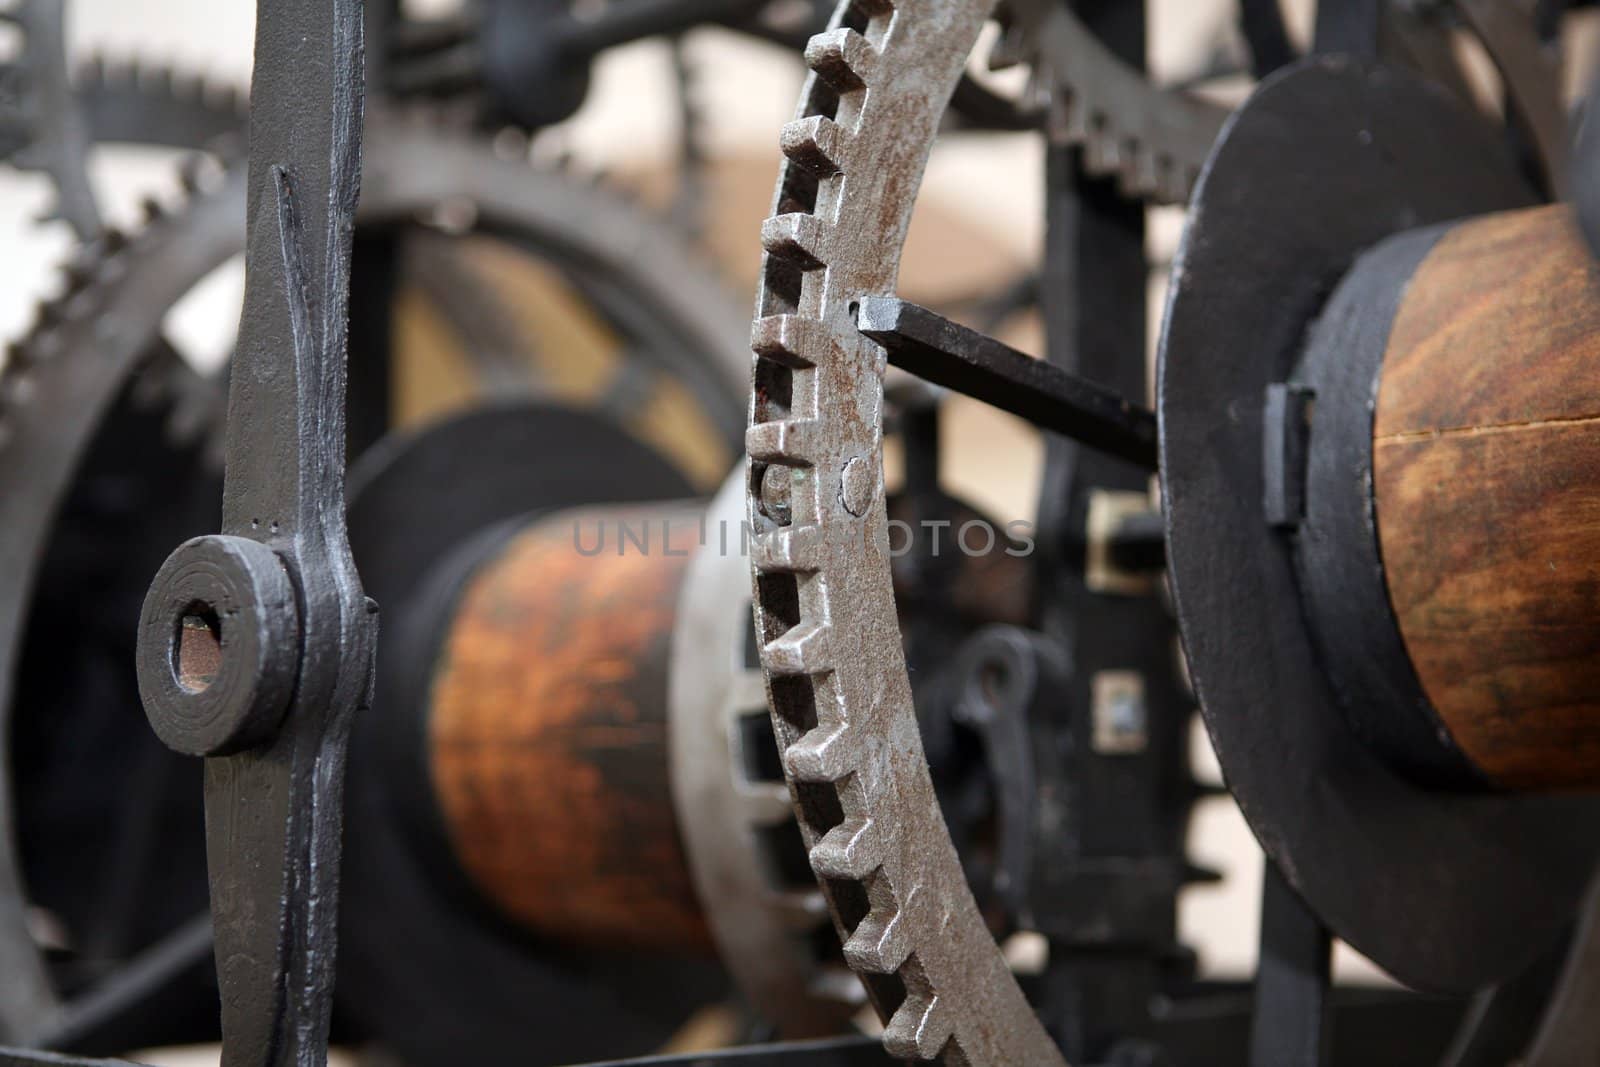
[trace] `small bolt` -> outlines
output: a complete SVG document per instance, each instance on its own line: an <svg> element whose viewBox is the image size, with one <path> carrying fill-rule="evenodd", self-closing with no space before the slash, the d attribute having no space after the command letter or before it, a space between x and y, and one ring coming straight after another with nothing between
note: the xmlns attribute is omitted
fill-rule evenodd
<svg viewBox="0 0 1600 1067"><path fill-rule="evenodd" d="M873 465L859 456L848 460L842 471L840 497L843 504L847 511L854 516L862 516L873 501L876 483L876 479Z"/></svg>
<svg viewBox="0 0 1600 1067"><path fill-rule="evenodd" d="M779 525L788 525L792 519L791 505L793 473L790 467L779 464L766 466L760 477L759 500L761 512Z"/></svg>

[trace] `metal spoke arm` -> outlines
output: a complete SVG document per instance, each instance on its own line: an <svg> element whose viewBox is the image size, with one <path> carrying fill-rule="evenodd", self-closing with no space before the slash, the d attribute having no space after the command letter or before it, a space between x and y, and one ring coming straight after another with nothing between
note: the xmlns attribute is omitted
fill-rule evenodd
<svg viewBox="0 0 1600 1067"><path fill-rule="evenodd" d="M873 297L862 301L857 313L857 329L886 349L889 363L928 381L962 393L1112 455L1154 471L1157 462L1156 421L1153 412L1055 364L1033 358L994 339L950 321L925 308L894 297Z"/></svg>
<svg viewBox="0 0 1600 1067"><path fill-rule="evenodd" d="M1264 870L1261 912L1260 955L1257 968L1250 1062L1253 1067L1323 1067L1331 1062L1331 1030L1329 1026L1332 940L1330 934L1269 859Z"/></svg>
<svg viewBox="0 0 1600 1067"><path fill-rule="evenodd" d="M172 748L205 757L206 828L226 1067L317 1067L325 1061L333 968L344 753L351 717L369 694L376 623L352 563L344 527L345 347L351 249L360 162L362 10L361 0L264 0L258 5L251 133L246 290L239 345L231 369L222 534L181 545L158 573L144 607L139 640L139 685L152 726Z"/></svg>

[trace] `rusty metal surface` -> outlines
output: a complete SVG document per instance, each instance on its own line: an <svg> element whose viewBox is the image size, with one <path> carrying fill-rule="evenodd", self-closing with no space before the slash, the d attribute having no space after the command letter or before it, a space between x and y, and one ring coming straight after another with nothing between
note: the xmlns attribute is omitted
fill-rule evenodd
<svg viewBox="0 0 1600 1067"><path fill-rule="evenodd" d="M798 878L767 851L795 825L788 787L752 748L770 739L750 733L750 718L768 715L761 671L745 659L751 633L749 564L739 546L744 516L743 470L735 470L706 512L707 545L691 561L679 603L673 639L669 710L673 795L696 888L708 904L707 920L723 960L754 1009L787 1037L838 1033L865 999L860 986L837 958L819 958L815 935L830 922L825 901L807 869Z"/></svg>
<svg viewBox="0 0 1600 1067"><path fill-rule="evenodd" d="M762 239L767 252L754 332L754 395L747 441L757 615L773 719L815 873L821 878L853 969L862 975L885 1026L884 1045L895 1056L973 1064L1053 1064L1063 1060L1011 975L974 902L936 801L915 717L892 590L881 450L884 355L855 331L854 310L865 297L892 294L912 205L940 119L989 10L983 2L906 0L865 6L845 4L805 51L811 69L798 117L782 131L786 162Z"/></svg>
<svg viewBox="0 0 1600 1067"><path fill-rule="evenodd" d="M578 944L657 948L708 948L709 939L680 842L668 781L666 696L668 653L680 590L698 536L699 512L694 507L629 507L561 511L520 533L469 579L434 670L428 746L435 794L455 856L478 889L519 924L553 940Z"/></svg>

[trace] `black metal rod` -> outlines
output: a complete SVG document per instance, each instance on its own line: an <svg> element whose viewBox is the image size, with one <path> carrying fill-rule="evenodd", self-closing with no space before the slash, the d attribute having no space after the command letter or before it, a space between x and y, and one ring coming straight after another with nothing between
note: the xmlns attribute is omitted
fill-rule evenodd
<svg viewBox="0 0 1600 1067"><path fill-rule="evenodd" d="M856 318L860 331L886 348L890 363L935 384L950 388L1088 445L1153 471L1157 465L1156 421L1153 412L1052 363L1033 358L994 339L950 321L929 310L894 297L874 297L862 302Z"/></svg>
<svg viewBox="0 0 1600 1067"><path fill-rule="evenodd" d="M1331 935L1269 859L1264 872L1261 912L1260 951L1256 976L1250 1060L1251 1067L1322 1067L1330 1062L1329 993L1331 970Z"/></svg>

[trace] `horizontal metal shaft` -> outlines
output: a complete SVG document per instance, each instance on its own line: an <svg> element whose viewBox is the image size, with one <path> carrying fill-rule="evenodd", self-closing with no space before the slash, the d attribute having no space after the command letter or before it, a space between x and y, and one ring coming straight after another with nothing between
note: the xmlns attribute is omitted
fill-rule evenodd
<svg viewBox="0 0 1600 1067"><path fill-rule="evenodd" d="M957 391L1107 453L1154 470L1157 464L1157 427L1154 413L1099 385L1048 362L1031 357L981 333L955 323L927 309L895 297L876 297L863 300L857 314L857 328L887 350L889 362L923 379Z"/></svg>

